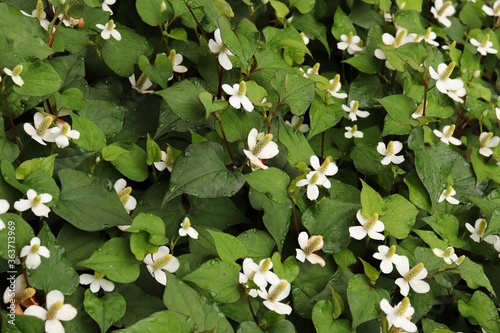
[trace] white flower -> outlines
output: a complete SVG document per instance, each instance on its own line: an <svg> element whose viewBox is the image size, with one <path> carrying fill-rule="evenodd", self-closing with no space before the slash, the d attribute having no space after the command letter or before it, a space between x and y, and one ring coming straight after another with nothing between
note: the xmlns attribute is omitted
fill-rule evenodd
<svg viewBox="0 0 500 333"><path fill-rule="evenodd" d="M344 134L345 138L350 139L354 137L355 138L363 138L364 136L363 132L359 131L357 125L353 125L353 127L347 126L345 128L346 132Z"/></svg>
<svg viewBox="0 0 500 333"><path fill-rule="evenodd" d="M380 303L380 307L387 316L388 326L389 331L393 325L396 328L401 328L407 332L417 332L417 326L413 323L410 320L415 311L411 305L408 297L404 297L402 301L400 302L394 307L391 306L387 299L383 299Z"/></svg>
<svg viewBox="0 0 500 333"><path fill-rule="evenodd" d="M0 215L5 213L8 211L10 206L8 201L4 199L0 199ZM3 230L6 226L2 219L0 219L0 230Z"/></svg>
<svg viewBox="0 0 500 333"><path fill-rule="evenodd" d="M444 259L444 260L447 264L451 264L457 262L458 258L453 247L449 246L444 251L438 248L433 248L433 253L437 256Z"/></svg>
<svg viewBox="0 0 500 333"><path fill-rule="evenodd" d="M59 119L56 123L56 127L49 129L49 132L55 136L54 140L56 144L59 148L63 148L69 146L69 139L79 139L80 134L77 130L72 130L70 125L66 122Z"/></svg>
<svg viewBox="0 0 500 333"><path fill-rule="evenodd" d="M37 216L41 216L48 217L48 214L51 210L44 204L51 201L52 197L50 194L46 193L37 194L36 190L29 189L26 194L28 199L20 199L14 203L14 208L18 211L25 211L31 208L32 212Z"/></svg>
<svg viewBox="0 0 500 333"><path fill-rule="evenodd" d="M23 70L23 65L19 64L13 68L13 70L6 68L3 69L4 73L11 77L14 83L19 86L21 87L24 85L24 81L21 76L21 74Z"/></svg>
<svg viewBox="0 0 500 333"><path fill-rule="evenodd" d="M113 291L115 286L114 283L104 278L104 273L95 271L94 275L88 274L81 274L79 277L80 284L86 285L90 284L90 288L91 292L96 293L102 288L105 291L109 292Z"/></svg>
<svg viewBox="0 0 500 333"><path fill-rule="evenodd" d="M329 82L330 83L330 87L327 90L327 92L331 94L334 97L341 99L343 99L347 97L347 94L345 93L338 93L341 87L340 79L340 75L338 74L337 73L333 80L332 78Z"/></svg>
<svg viewBox="0 0 500 333"><path fill-rule="evenodd" d="M268 291L264 289L259 290L258 293L261 298L266 299L263 303L267 308L279 314L291 314L292 309L289 305L279 302L289 295L291 287L289 282L285 280L280 280L277 284L272 284Z"/></svg>
<svg viewBox="0 0 500 333"><path fill-rule="evenodd" d="M426 31L425 35L420 35L416 37L416 42L420 42L421 40L425 40L425 42L438 47L439 45L439 43L434 40L437 38L437 37L436 33L432 31L432 27L428 27L426 30Z"/></svg>
<svg viewBox="0 0 500 333"><path fill-rule="evenodd" d="M471 232L470 238L474 240L474 241L478 243L482 240L483 240L491 244L495 244L496 240L496 239L493 235L489 235L483 238L485 232L487 228L487 223L486 219L480 218L475 221L475 223L474 228L471 224L467 223L465 225L467 229Z"/></svg>
<svg viewBox="0 0 500 333"><path fill-rule="evenodd" d="M407 258L403 256L404 259L402 265L395 266L402 277L397 279L396 279L395 283L400 287L400 291L403 296L407 296L409 292L410 287L417 293L426 293L430 290L430 286L427 282L423 281L427 276L427 271L422 262L409 269L409 262Z"/></svg>
<svg viewBox="0 0 500 333"><path fill-rule="evenodd" d="M443 127L443 131L441 133L438 129L432 130L434 134L439 137L442 142L448 145L451 143L458 146L461 145L461 141L459 139L455 138L452 136L454 132L455 128L454 124L450 125L447 125Z"/></svg>
<svg viewBox="0 0 500 333"><path fill-rule="evenodd" d="M136 199L132 196L130 195L132 191L132 187L128 187L127 188L125 179L121 178L115 182L114 187L114 188L117 193L119 197L120 201L127 212L127 213L131 214L129 213L136 208L137 203Z"/></svg>
<svg viewBox="0 0 500 333"><path fill-rule="evenodd" d="M335 175L338 171L338 168L335 162L333 162L331 156L327 156L322 164L321 165L319 159L317 156L313 155L310 158L310 164L313 168L316 172L317 171L323 175L327 176L331 176Z"/></svg>
<svg viewBox="0 0 500 333"><path fill-rule="evenodd" d="M306 36L304 32L300 32L300 36L301 36L305 45L308 45L310 40L308 36Z"/></svg>
<svg viewBox="0 0 500 333"><path fill-rule="evenodd" d="M488 15L491 16L495 16L500 17L500 0L496 0L492 7L489 7L485 5L482 6L482 10Z"/></svg>
<svg viewBox="0 0 500 333"><path fill-rule="evenodd" d="M500 137L496 136L495 135L494 137L492 132L482 132L479 138L480 142L480 146L479 153L484 156L487 157L493 155L493 150L490 148L495 148L500 142Z"/></svg>
<svg viewBox="0 0 500 333"><path fill-rule="evenodd" d="M466 95L466 91L464 87L463 81L461 79L457 79L452 81L459 81L455 83L458 85L461 83L461 86L457 89L456 89L453 87L449 88L447 95L455 101L460 103L464 103L464 100L460 97L464 97Z"/></svg>
<svg viewBox="0 0 500 333"><path fill-rule="evenodd" d="M380 266L381 271L386 274L391 273L393 269L393 265L397 266L403 264L404 260L401 255L397 255L395 252L397 247L394 244L390 247L381 244L378 248L378 252L374 253L373 257L381 261Z"/></svg>
<svg viewBox="0 0 500 333"><path fill-rule="evenodd" d="M438 65L438 69L437 73L431 66L429 69L431 77L436 81L436 87L441 93L446 94L448 93L448 90L456 91L464 87L464 82L460 79L450 79L450 75L451 75L455 66L455 62L452 62L448 65L442 63Z"/></svg>
<svg viewBox="0 0 500 333"><path fill-rule="evenodd" d="M177 258L170 254L169 248L165 246L160 246L157 252L151 254L147 254L143 261L147 266L146 266L148 270L155 279L162 285L166 285L167 281L167 277L165 271L167 271L171 273L175 273L179 268L180 264Z"/></svg>
<svg viewBox="0 0 500 333"><path fill-rule="evenodd" d="M457 205L461 202L460 201L453 197L456 193L456 192L452 187L450 184L443 192L442 192L438 200L438 202L441 202L445 200L449 202L450 204Z"/></svg>
<svg viewBox="0 0 500 333"><path fill-rule="evenodd" d="M223 42L221 36L220 30L219 28L214 31L215 42L213 39L209 39L208 45L212 53L218 54L218 59L219 63L223 68L227 70L232 70L233 66L228 56L232 56L233 54L227 47Z"/></svg>
<svg viewBox="0 0 500 333"><path fill-rule="evenodd" d="M240 109L242 105L244 109L249 112L253 111L254 107L252 103L246 95L246 83L243 81L241 81L240 84L234 84L232 88L229 84L222 84L222 88L229 96L230 94L229 103L236 109Z"/></svg>
<svg viewBox="0 0 500 333"><path fill-rule="evenodd" d="M182 65L181 64L183 60L183 56L182 55L177 53L173 48L170 52L169 58L172 63L172 68L173 72L178 73L183 73L187 72L188 68ZM173 73L172 75L169 79L170 81L173 77Z"/></svg>
<svg viewBox="0 0 500 333"><path fill-rule="evenodd" d="M495 112L497 120L498 121L500 122L500 108L498 107L496 107L495 110Z"/></svg>
<svg viewBox="0 0 500 333"><path fill-rule="evenodd" d="M361 39L359 36L355 35L351 32L350 31L348 35L343 34L340 36L341 42L337 42L337 48L340 50L347 50L347 52L351 55L352 55L363 50L359 45L361 41Z"/></svg>
<svg viewBox="0 0 500 333"><path fill-rule="evenodd" d="M28 287L26 279L25 274L21 274L16 277L16 278L14 282L14 289L11 289L12 284L8 286L4 292L3 296L3 300L5 304L6 304L10 303L14 299L16 303L20 303L20 301L17 296L21 295L25 290Z"/></svg>
<svg viewBox="0 0 500 333"><path fill-rule="evenodd" d="M249 133L247 140L248 144L249 150L243 150L245 154L249 159L252 168L258 168L267 169L268 167L264 165L261 159L268 159L272 158L280 152L276 143L272 141L273 135L270 133L266 134L262 133L258 133L257 129L253 128Z"/></svg>
<svg viewBox="0 0 500 333"><path fill-rule="evenodd" d="M391 21L392 23L392 14L389 12L385 12L383 15L385 21L390 23Z"/></svg>
<svg viewBox="0 0 500 333"><path fill-rule="evenodd" d="M174 160L172 154L172 150L168 145L165 153L165 151L161 151L161 161L155 162L154 161L154 165L157 170L162 171L166 168L169 172L173 172L172 171Z"/></svg>
<svg viewBox="0 0 500 333"><path fill-rule="evenodd" d="M357 117L365 118L369 116L370 113L367 111L363 111L358 109L359 105L359 102L355 100L351 100L350 105L351 106L343 105L342 106L343 110L349 114L349 118L353 121L357 121Z"/></svg>
<svg viewBox="0 0 500 333"><path fill-rule="evenodd" d="M46 296L46 306L47 310L37 305L30 305L24 312L24 314L38 317L45 321L45 333L64 333L65 329L60 321L68 321L73 319L77 314L77 309L73 306L69 304L64 304L64 296L59 290L51 290Z"/></svg>
<svg viewBox="0 0 500 333"><path fill-rule="evenodd" d="M53 120L52 116L44 116L41 112L36 112L34 116L34 127L29 123L25 123L23 126L24 130L27 134L31 136L31 138L43 145L46 145L45 141L50 142L54 142L56 136L50 132L49 128L52 124Z"/></svg>
<svg viewBox="0 0 500 333"><path fill-rule="evenodd" d="M309 125L307 124L303 124L304 117L294 115L291 120L291 122L287 120L286 122L285 120L285 124L294 128L298 129L301 133L305 133L309 131Z"/></svg>
<svg viewBox="0 0 500 333"><path fill-rule="evenodd" d="M40 256L47 258L51 257L50 256L50 252L45 246L41 246L41 240L37 237L33 237L30 242L30 245L27 245L22 248L20 254L20 258L26 257L25 264L28 269L35 269L41 264L41 260Z"/></svg>
<svg viewBox="0 0 500 333"><path fill-rule="evenodd" d="M357 212L356 216L361 226L354 226L349 228L349 233L351 237L357 240L361 240L368 235L371 239L378 240L384 240L385 236L380 233L384 231L385 227L382 221L378 220L378 214L374 214L368 218L362 216L361 209Z"/></svg>
<svg viewBox="0 0 500 333"><path fill-rule="evenodd" d="M443 3L443 0L435 0L435 3L433 7L431 7L431 12L436 19L447 28L451 27L452 24L448 17L453 16L455 12L455 8L453 6L452 1L447 1Z"/></svg>
<svg viewBox="0 0 500 333"><path fill-rule="evenodd" d="M296 256L297 260L303 262L307 259L311 264L319 264L323 267L325 266L325 262L323 258L313 253L314 252L322 249L323 245L323 238L321 235L317 235L309 237L308 236L307 232L304 231L299 234L298 238L298 242L301 249L296 249Z"/></svg>
<svg viewBox="0 0 500 333"><path fill-rule="evenodd" d="M271 271L273 264L270 258L262 259L258 265L250 258L246 258L243 262L243 268L244 274L256 284L260 288L264 289L267 285L267 283L274 284L279 283L279 279L277 275Z"/></svg>
<svg viewBox="0 0 500 333"><path fill-rule="evenodd" d="M129 78L129 82L131 83L131 87L135 90L142 94L154 93L154 90L147 90L154 84L147 77L143 72L137 81L136 82L135 75L136 74L132 74Z"/></svg>
<svg viewBox="0 0 500 333"><path fill-rule="evenodd" d="M113 12L109 6L115 4L116 0L104 0L104 2L102 4L102 10L110 13L110 15L113 15Z"/></svg>
<svg viewBox="0 0 500 333"><path fill-rule="evenodd" d="M50 24L50 23L46 18L46 14L43 8L43 3L41 7L33 10L31 15L22 10L20 10L23 15L34 18L38 19L42 28L47 31Z"/></svg>
<svg viewBox="0 0 500 333"><path fill-rule="evenodd" d="M320 63L316 63L314 66L308 69L307 69L306 73L302 68L299 68L300 71L303 72L303 77L309 78L309 75L318 75L319 73Z"/></svg>
<svg viewBox="0 0 500 333"><path fill-rule="evenodd" d="M111 19L106 25L98 24L96 24L97 28L101 29L102 30L101 35L102 38L106 40L110 38L111 36L118 41L122 40L121 39L121 34L115 29L117 25L113 22L115 21Z"/></svg>
<svg viewBox="0 0 500 333"><path fill-rule="evenodd" d="M408 31L402 27L398 27L395 36L385 32L382 36L382 40L385 45L390 46L395 49L399 47L408 43L415 42L417 41L417 34L408 34ZM395 69L389 61L388 61L384 51L380 49L376 49L374 52L375 57L382 60L386 60L385 62L385 66L393 71Z"/></svg>
<svg viewBox="0 0 500 333"><path fill-rule="evenodd" d="M384 142L379 142L377 146L377 152L384 156L381 162L383 165L387 165L391 163L398 164L402 163L404 160L404 156L401 155L397 156L396 154L402 150L403 146L402 142L396 141L390 141L386 146Z"/></svg>
<svg viewBox="0 0 500 333"><path fill-rule="evenodd" d="M416 119L423 116L424 108L424 102L423 102L419 104L411 116L414 119Z"/></svg>
<svg viewBox="0 0 500 333"><path fill-rule="evenodd" d="M477 47L477 52L486 57L487 53L495 54L499 51L491 47L494 45L493 44L490 40L490 35L486 34L481 42L473 38L470 39L470 42L472 45Z"/></svg>
<svg viewBox="0 0 500 333"><path fill-rule="evenodd" d="M198 232L191 226L190 219L187 217L186 216L181 224L181 227L178 232L181 237L188 235L192 238L194 239L198 239Z"/></svg>
<svg viewBox="0 0 500 333"><path fill-rule="evenodd" d="M319 191L318 184L326 188L330 188L331 184L326 176L317 171L311 171L306 175L306 179L302 179L296 182L297 187L307 186L307 196L309 200L316 200L319 195Z"/></svg>

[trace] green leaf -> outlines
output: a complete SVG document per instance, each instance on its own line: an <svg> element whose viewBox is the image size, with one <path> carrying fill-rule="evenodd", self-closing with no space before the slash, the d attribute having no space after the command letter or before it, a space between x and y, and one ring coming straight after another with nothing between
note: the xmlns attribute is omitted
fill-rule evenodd
<svg viewBox="0 0 500 333"><path fill-rule="evenodd" d="M423 220L429 224L437 234L439 234L444 241L448 244L459 249L465 245L465 241L458 236L460 222L454 215L448 214L441 214L432 216L423 218Z"/></svg>
<svg viewBox="0 0 500 333"><path fill-rule="evenodd" d="M489 332L496 333L500 332L500 326L498 325L499 317L498 312L494 303L486 294L480 291L476 291L472 296L472 297L469 301L465 302L462 300L458 300L458 310L463 316L467 318L471 318L474 322L478 323L481 327Z"/></svg>
<svg viewBox="0 0 500 333"><path fill-rule="evenodd" d="M307 13L313 9L315 4L316 0L290 0L290 5L298 9L299 12L303 14Z"/></svg>
<svg viewBox="0 0 500 333"><path fill-rule="evenodd" d="M107 146L102 149L102 155L103 159L108 161L124 176L132 180L140 182L146 180L149 174L146 161L147 159L147 153L141 148L132 142L126 141L128 142L119 141Z"/></svg>
<svg viewBox="0 0 500 333"><path fill-rule="evenodd" d="M159 297L155 297L147 294L140 288L133 284L128 284L120 291L126 302L126 310L125 314L115 325L119 327L127 327L131 326L140 320L146 318L153 313L165 310L165 306ZM144 332L142 329L138 332Z"/></svg>
<svg viewBox="0 0 500 333"><path fill-rule="evenodd" d="M387 205L382 198L379 193L362 180L361 179L362 184L361 197L362 215L368 218L374 214L384 215L387 211L388 208Z"/></svg>
<svg viewBox="0 0 500 333"><path fill-rule="evenodd" d="M107 294L100 298L95 295L88 288L85 292L84 306L85 310L98 324L101 330L101 333L107 332L108 328L112 326L115 323L125 314L126 304L125 300L121 294L114 292Z"/></svg>
<svg viewBox="0 0 500 333"><path fill-rule="evenodd" d="M336 125L343 117L344 112L339 104L327 104L318 96L316 96L313 101L310 110L310 130L307 137L309 139L322 132L323 132Z"/></svg>
<svg viewBox="0 0 500 333"><path fill-rule="evenodd" d="M378 100L386 110L391 118L395 121L403 125L410 125L414 127L419 125L419 121L410 117L416 109L415 102L410 98L406 96L402 95L391 95Z"/></svg>
<svg viewBox="0 0 500 333"><path fill-rule="evenodd" d="M188 42L188 38L186 30L183 28L174 28L169 31L171 32L164 32L165 35L170 38L177 40L183 41L187 43Z"/></svg>
<svg viewBox="0 0 500 333"><path fill-rule="evenodd" d="M293 19L291 23L296 29L303 32L307 37L318 40L322 43L330 57L330 49L329 44L327 38L327 28L322 23L317 20L314 15L314 11L311 11L304 15L298 14L294 14Z"/></svg>
<svg viewBox="0 0 500 333"><path fill-rule="evenodd" d="M14 91L18 94L28 96L42 96L54 93L61 87L61 79L53 67L46 63L38 62L34 62L30 63L23 63L23 69L21 76L24 81L24 85L21 87L14 85Z"/></svg>
<svg viewBox="0 0 500 333"><path fill-rule="evenodd" d="M192 333L196 332L195 327L195 323L191 321L184 315L171 310L166 310L158 312L152 314L148 317L141 320L129 327L114 331L118 333L151 333L155 332L176 333L180 332L185 333Z"/></svg>
<svg viewBox="0 0 500 333"><path fill-rule="evenodd" d="M5 333L40 333L44 332L45 321L35 316L24 315L20 316L14 314L10 315L5 311L0 312L2 328L6 330L2 331Z"/></svg>
<svg viewBox="0 0 500 333"><path fill-rule="evenodd" d="M347 293L347 297L353 320L352 327L355 328L363 323L378 317L380 310L380 302L383 298L390 300L390 295L388 291L384 289L376 289L371 286L364 275L358 274L351 277L348 284Z"/></svg>
<svg viewBox="0 0 500 333"><path fill-rule="evenodd" d="M139 67L148 78L153 82L159 84L162 88L166 89L168 85L168 79L173 75L172 63L170 59L164 54L156 54L154 65L151 65L147 57L143 55L139 56L138 61Z"/></svg>
<svg viewBox="0 0 500 333"><path fill-rule="evenodd" d="M0 257L6 260L12 260L11 254L13 249L16 253L20 253L21 249L26 245L29 244L32 238L35 237L32 227L20 216L16 214L9 213L5 213L0 215L0 220L4 221L5 227L4 231L0 232L0 242L7 245L0 248ZM13 237L13 233L15 236L14 242L9 241L9 237Z"/></svg>
<svg viewBox="0 0 500 333"><path fill-rule="evenodd" d="M129 244L129 240L125 238L112 238L94 252L91 257L79 263L79 266L82 266L104 273L108 279L119 283L130 283L135 281L139 277L140 267L140 263L130 251Z"/></svg>
<svg viewBox="0 0 500 333"><path fill-rule="evenodd" d="M158 26L162 23L166 21L169 15L172 14L169 10L164 10L166 11L161 10L162 3L165 4L164 0L142 0L137 2L136 3L136 8L138 13L143 21L148 24L152 26Z"/></svg>
<svg viewBox="0 0 500 333"><path fill-rule="evenodd" d="M287 6L283 3L277 0L270 0L270 3L273 8L274 8L276 17L283 20L289 12L289 10Z"/></svg>
<svg viewBox="0 0 500 333"><path fill-rule="evenodd" d="M377 68L376 63L374 60L374 58L371 54L365 53L367 54L362 54L358 56L352 57L342 61L352 66L361 72L368 74L373 74L377 73L379 69Z"/></svg>
<svg viewBox="0 0 500 333"><path fill-rule="evenodd" d="M276 71L274 76L270 82L271 86L275 89L279 97L278 106L285 104L289 106L292 113L296 115L303 115L314 99L315 93L315 89L314 82L301 76L295 75L290 75L287 70L280 69Z"/></svg>
<svg viewBox="0 0 500 333"><path fill-rule="evenodd" d="M154 163L152 162L157 162L161 160L162 156L161 148L158 145L151 137L148 132L147 137L146 147L147 151L147 157L146 161L147 165L151 165Z"/></svg>
<svg viewBox="0 0 500 333"><path fill-rule="evenodd" d="M247 256L251 258L256 262L271 256L271 252L275 246L275 243L273 239L269 234L264 231L255 229L251 229L242 233L237 237L240 241L246 247L247 251Z"/></svg>
<svg viewBox="0 0 500 333"><path fill-rule="evenodd" d="M253 23L247 19L242 19L238 24L234 31L232 30L230 21L227 16L221 15L217 20L219 27L220 27L221 37L225 44L229 49L242 63L244 67L247 67L251 58L255 52L257 47L257 43L259 40L259 32Z"/></svg>
<svg viewBox="0 0 500 333"><path fill-rule="evenodd" d="M303 162L307 163L312 155L315 155L313 150L308 142L302 133L296 129L292 127L285 124L281 118L279 129L279 141L286 147L288 152L287 156L290 164L296 166L299 162Z"/></svg>
<svg viewBox="0 0 500 333"><path fill-rule="evenodd" d="M70 88L65 90L62 94L58 92L54 95L56 102L56 104L59 111L62 108L73 110L79 110L83 107L84 103L84 97L83 93L80 89L76 88Z"/></svg>
<svg viewBox="0 0 500 333"><path fill-rule="evenodd" d="M409 192L409 198L411 202L417 207L425 210L430 213L432 209L431 201L428 193L426 189L415 172L414 172L404 178L404 183L408 186Z"/></svg>
<svg viewBox="0 0 500 333"><path fill-rule="evenodd" d="M324 245L322 250L326 253L331 254L337 253L346 248L351 241L348 229L351 225L355 217L356 212L360 206L352 205L346 205L342 202L332 200L327 198L323 198L315 204L311 206L302 216L302 222L307 229L310 235L322 235L324 240ZM323 221L320 223L317 221Z"/></svg>
<svg viewBox="0 0 500 333"><path fill-rule="evenodd" d="M80 171L68 169L64 169L58 172L61 183L61 191L57 205L52 208L55 213L79 229L89 231L97 231L114 226L131 224L130 218L124 209L112 185L109 181L88 175Z"/></svg>
<svg viewBox="0 0 500 333"><path fill-rule="evenodd" d="M399 194L395 194L384 198L384 201L387 205L387 210L384 216L380 216L380 220L384 223L385 228L384 233L388 236L393 236L399 239L405 239L409 233L416 221L416 218L419 212L411 203Z"/></svg>
<svg viewBox="0 0 500 333"><path fill-rule="evenodd" d="M362 262L365 274L370 280L371 284L374 284L378 279L380 275L380 271L379 271L366 261L360 258L361 262Z"/></svg>
<svg viewBox="0 0 500 333"><path fill-rule="evenodd" d="M34 158L30 160L24 161L16 170L16 179L20 180L24 180L31 174L35 171L40 170L46 173L51 177L54 169L54 163L56 158L58 154L53 154L47 157Z"/></svg>
<svg viewBox="0 0 500 333"><path fill-rule="evenodd" d="M101 51L102 57L106 65L114 72L120 76L124 77L128 77L132 75L134 71L134 67L140 55L150 53L150 47L145 37L138 34L133 30L120 24L116 29L120 33L122 38L119 42L113 38L104 41Z"/></svg>
<svg viewBox="0 0 500 333"><path fill-rule="evenodd" d="M81 134L79 139L74 141L76 145L86 150L91 151L96 151L102 149L106 144L106 138L103 132L95 123L77 115L73 113L71 114L72 122L72 128L80 132Z"/></svg>
<svg viewBox="0 0 500 333"><path fill-rule="evenodd" d="M500 174L498 171L498 166L495 164L489 163L485 160L483 156L479 154L479 149L472 149L470 155L472 164L474 171L477 178L477 185L481 184L486 183L490 180L492 180L497 183L500 183Z"/></svg>
<svg viewBox="0 0 500 333"><path fill-rule="evenodd" d="M348 35L350 31L353 35L357 35L356 29L354 27L351 20L343 11L339 5L334 15L334 24L332 27L331 31L334 37L339 41L341 40L340 36L343 34Z"/></svg>
<svg viewBox="0 0 500 333"><path fill-rule="evenodd" d="M282 264L281 259L281 255L279 252L275 252L272 257L273 269L274 273L281 279L284 279L291 283L294 281L298 274L300 269L298 262L294 256L289 256Z"/></svg>
<svg viewBox="0 0 500 333"><path fill-rule="evenodd" d="M79 115L99 127L107 138L113 137L123 129L124 119L128 109L113 102L102 100L90 100L86 99L83 108L79 111ZM100 140L100 142L104 141L104 146L106 141L102 139L90 136L88 132L84 132L86 137L89 136L88 140Z"/></svg>
<svg viewBox="0 0 500 333"><path fill-rule="evenodd" d="M222 160L223 147L214 142L200 142L202 143L191 144L186 150L184 154L179 156L176 160L171 177L170 187L163 201L167 202L180 194L184 193L201 198L212 198L233 196L244 184L244 178L240 171L228 171L225 166Z"/></svg>
<svg viewBox="0 0 500 333"><path fill-rule="evenodd" d="M319 300L315 305L313 309L312 316L312 320L317 333L351 333L351 326L349 320L343 319L337 320L334 315L334 307L331 301L325 300Z"/></svg>
<svg viewBox="0 0 500 333"><path fill-rule="evenodd" d="M60 191L55 181L49 174L44 171L40 170L36 170L28 176L25 180L23 184L24 185L28 186L28 188L34 189L38 194L43 193L48 193L52 195L52 200L46 205L50 207L57 203L59 199Z"/></svg>
<svg viewBox="0 0 500 333"><path fill-rule="evenodd" d="M41 264L35 269L27 269L27 277L31 286L36 289L42 290L47 293L52 290L56 289L60 291L64 294L72 294L79 283L79 277L66 257L47 224L44 224L38 236L40 240L41 246L46 246L50 253L50 257L48 258L41 257Z"/></svg>
<svg viewBox="0 0 500 333"><path fill-rule="evenodd" d="M245 111L228 109L220 113L220 117L226 137L229 142L246 141L248 134L255 126L253 121L249 114ZM222 134L220 131L220 126L216 127L217 132L222 138Z"/></svg>
<svg viewBox="0 0 500 333"><path fill-rule="evenodd" d="M238 288L239 284L239 273L241 269L239 265L232 263L223 262L218 259L210 259L195 270L184 277L184 280L193 282L201 288L205 289L216 302L231 303L237 301L240 296L240 292ZM224 275L220 273L224 271Z"/></svg>
<svg viewBox="0 0 500 333"><path fill-rule="evenodd" d="M207 230L212 236L214 240L215 246L220 257L223 262L234 263L238 259L247 257L247 251L243 243L241 243L239 239L229 234L224 233L219 231L211 230Z"/></svg>
<svg viewBox="0 0 500 333"><path fill-rule="evenodd" d="M165 235L165 224L161 218L155 215L148 213L140 213L135 216L130 227L125 231L135 233L142 231L145 231L150 235L149 240L151 243L157 246L163 245L168 242L168 238Z"/></svg>
<svg viewBox="0 0 500 333"><path fill-rule="evenodd" d="M150 236L147 232L143 231L138 232L134 233L130 236L130 249L133 254L137 260L141 261L150 253L154 253L158 251L158 246L153 244L149 241Z"/></svg>
<svg viewBox="0 0 500 333"><path fill-rule="evenodd" d="M477 289L481 287L485 287L491 294L495 296L495 293L491 284L489 280L486 276L484 272L483 266L474 262L468 258L464 258L466 259L458 266L458 271L460 275L466 282L469 287L473 289Z"/></svg>
<svg viewBox="0 0 500 333"><path fill-rule="evenodd" d="M106 241L99 237L99 232L88 232L78 229L68 222L62 228L57 237L57 241L65 250L66 258L72 263L74 268L81 261L91 256L94 251Z"/></svg>
<svg viewBox="0 0 500 333"><path fill-rule="evenodd" d="M209 301L172 274L167 272L168 280L163 297L163 301L169 310L185 315L191 319L197 327L199 332L214 330L217 326L217 332L229 333L234 331L225 317L220 315L218 305ZM236 285L238 279L236 276Z"/></svg>

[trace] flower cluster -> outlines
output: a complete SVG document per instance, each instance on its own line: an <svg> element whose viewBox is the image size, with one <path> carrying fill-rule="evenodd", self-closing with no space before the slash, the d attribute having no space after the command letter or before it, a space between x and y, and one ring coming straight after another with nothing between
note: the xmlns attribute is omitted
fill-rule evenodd
<svg viewBox="0 0 500 333"><path fill-rule="evenodd" d="M166 246L160 246L157 251L158 252L147 254L143 260L143 262L150 273L156 280L156 281L165 286L167 283L167 277L165 272L175 273L178 269L180 265L179 260L170 253L170 249Z"/></svg>
<svg viewBox="0 0 500 333"><path fill-rule="evenodd" d="M54 122L54 117L50 115L45 115L40 112L36 112L34 116L34 126L29 123L25 123L23 127L25 132L33 139L42 145L46 145L46 142L55 142L58 148L64 148L69 146L70 140L75 140L80 138L80 134L77 130L72 130L70 125L66 122L60 119L55 120L55 127L50 127Z"/></svg>
<svg viewBox="0 0 500 333"><path fill-rule="evenodd" d="M327 177L335 175L339 171L337 166L330 156L327 156L322 164L320 164L319 158L314 155L310 157L310 163L314 170L309 172L306 176L306 179L302 179L296 182L297 187L307 186L307 196L309 200L316 200L319 195L319 190L318 185L322 186L328 189L331 187L331 184Z"/></svg>

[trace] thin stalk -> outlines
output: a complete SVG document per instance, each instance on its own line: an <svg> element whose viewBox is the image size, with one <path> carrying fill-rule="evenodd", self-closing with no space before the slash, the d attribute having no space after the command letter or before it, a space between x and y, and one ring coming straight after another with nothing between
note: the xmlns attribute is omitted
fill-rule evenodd
<svg viewBox="0 0 500 333"><path fill-rule="evenodd" d="M220 130L227 150L232 162L233 166L236 167L237 165L237 163L233 155L231 150L227 139L225 133L219 113L216 111L215 111L211 113L216 119L219 125Z"/></svg>

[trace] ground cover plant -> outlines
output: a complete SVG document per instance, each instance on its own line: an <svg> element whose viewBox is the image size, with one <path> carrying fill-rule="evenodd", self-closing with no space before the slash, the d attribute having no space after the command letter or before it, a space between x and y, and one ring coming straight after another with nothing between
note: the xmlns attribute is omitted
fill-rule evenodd
<svg viewBox="0 0 500 333"><path fill-rule="evenodd" d="M500 332L497 295L500 291L500 121L499 78L500 1L354 0L339 1L317 0L4 0L0 2L0 122L0 276L5 289L1 311L2 332L16 333L105 332Z"/></svg>

